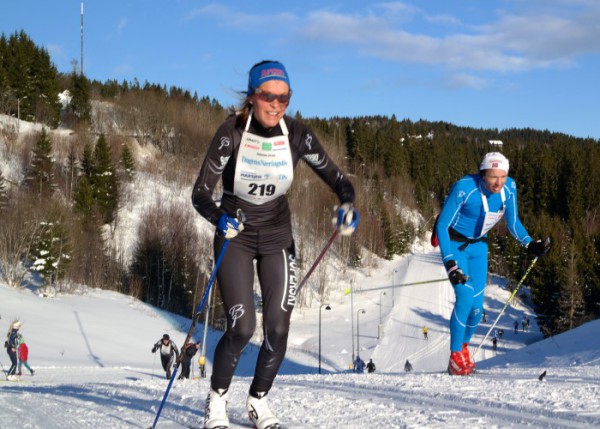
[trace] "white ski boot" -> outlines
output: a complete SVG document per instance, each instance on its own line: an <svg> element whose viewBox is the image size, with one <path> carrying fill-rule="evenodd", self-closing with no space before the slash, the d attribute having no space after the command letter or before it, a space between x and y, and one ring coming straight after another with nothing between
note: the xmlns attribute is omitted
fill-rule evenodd
<svg viewBox="0 0 600 429"><path fill-rule="evenodd" d="M218 392L211 389L207 397L205 410L204 429L225 429L229 428L229 421L227 413L228 409L228 392L221 389Z"/></svg>
<svg viewBox="0 0 600 429"><path fill-rule="evenodd" d="M269 408L265 394L259 394L260 398L249 395L247 399L246 406L250 419L257 429L276 429L280 428L279 420Z"/></svg>

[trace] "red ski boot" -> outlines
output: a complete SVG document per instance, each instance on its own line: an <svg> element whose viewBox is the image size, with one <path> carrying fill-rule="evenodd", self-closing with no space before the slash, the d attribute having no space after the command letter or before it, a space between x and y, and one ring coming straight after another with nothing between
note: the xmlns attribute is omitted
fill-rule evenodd
<svg viewBox="0 0 600 429"><path fill-rule="evenodd" d="M475 366L476 366L474 362L471 360L469 351L468 347L468 343L463 343L461 353L463 354L467 367L471 369L471 371L474 370Z"/></svg>
<svg viewBox="0 0 600 429"><path fill-rule="evenodd" d="M468 367L463 354L461 350L458 352L451 352L448 368L448 373L451 375L457 375L461 376L470 375L473 369Z"/></svg>

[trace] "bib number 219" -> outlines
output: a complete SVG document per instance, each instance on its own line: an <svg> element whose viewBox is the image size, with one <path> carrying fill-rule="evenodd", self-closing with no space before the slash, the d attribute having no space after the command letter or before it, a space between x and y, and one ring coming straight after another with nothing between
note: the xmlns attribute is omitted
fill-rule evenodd
<svg viewBox="0 0 600 429"><path fill-rule="evenodd" d="M253 183L249 185L250 189L248 193L251 195L258 196L270 196L274 194L277 187L273 184L266 184L268 185L263 184L259 185L255 183Z"/></svg>

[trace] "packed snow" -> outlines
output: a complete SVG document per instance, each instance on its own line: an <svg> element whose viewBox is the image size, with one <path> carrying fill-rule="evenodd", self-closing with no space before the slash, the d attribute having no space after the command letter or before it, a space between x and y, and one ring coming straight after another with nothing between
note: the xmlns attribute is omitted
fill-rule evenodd
<svg viewBox="0 0 600 429"><path fill-rule="evenodd" d="M448 318L452 308L452 288L444 278L438 252L425 248L414 254L381 263L369 274L356 270L350 283L341 284L328 301L295 311L286 359L268 397L285 428L499 428L506 427L587 428L600 426L600 321L594 321L565 334L542 340L531 309L517 300L502 317L497 327L506 331L495 352L488 339L477 356L479 372L471 377L452 377L445 373L449 352ZM17 290L0 284L1 325L4 330L15 317L23 321L21 332L30 348L29 363L36 372L32 377L26 370L20 382L0 381L0 426L4 428L146 428L152 425L168 383L157 355L150 352L153 344L166 332L180 347L190 325L189 319L156 309L135 299L112 292L91 289L80 295L42 297L33 286ZM190 380L175 380L156 428L202 427L205 397L208 391L213 351L220 334L209 330L207 342L207 378L199 378L198 362L195 357ZM244 406L260 341L260 333L244 352L230 391L231 428L251 428ZM487 322L481 324L471 349L479 344L509 296L504 280L491 277L486 293ZM373 373L356 374L349 370L354 346L366 362L372 358L378 369ZM513 321L529 315L532 323L529 332L514 332ZM411 362L414 372L403 372L406 359ZM203 325L198 325L194 337L202 340ZM321 374L319 374L319 326L321 335ZM3 352L0 362L7 370L8 358ZM427 341L422 332L423 326L429 327ZM542 381L537 379L544 370L548 373Z"/></svg>
<svg viewBox="0 0 600 429"><path fill-rule="evenodd" d="M537 327L534 313L520 293L502 317L490 337L502 328L504 335L495 351L489 338L476 355L478 373L471 377L450 377L446 372L449 355L448 321L455 297L444 271L438 251L422 243L415 243L411 254L391 261L378 260L376 267L354 270L343 268L332 249L322 262L329 284L326 301L318 302L316 293L310 293L309 305L294 310L286 358L268 398L286 428L487 428L583 428L600 427L600 321L594 321L569 332L544 340ZM13 289L0 282L0 330L7 330L12 319L22 320L21 332L29 347L29 362L36 374L25 372L16 383L0 377L0 428L80 429L85 428L146 428L152 425L168 384L158 355L150 353L153 345L167 332L180 348L190 326L190 319L154 308L133 298L108 291L81 288L80 294L43 296L31 278L23 289ZM175 380L156 428L202 427L214 351L221 332L207 330L207 378L200 378L196 355L190 380ZM121 228L112 239L115 246L129 256L140 214L158 194L189 206L190 189L172 189L169 185L141 175L132 186L140 191L129 196L129 205L119 213ZM252 428L244 407L261 339L260 325L253 339L242 355L230 392L230 428ZM481 323L471 345L472 352L480 344L509 297L505 279L490 276L486 293L486 322ZM17 184L22 179L18 152L5 146L0 152L0 168L4 177ZM39 131L40 126L0 114L0 127L22 133ZM350 368L356 354L378 366L374 373L355 374ZM532 322L528 331L514 332L513 322L521 323L528 316ZM200 233L210 241L209 225L198 216ZM193 338L203 340L204 324L198 324ZM0 356L3 371L11 364L5 351ZM413 366L412 373L403 371L407 359ZM305 287L314 288L316 273ZM57 130L58 134L69 135L71 130ZM424 339L423 326L428 327L428 338Z"/></svg>

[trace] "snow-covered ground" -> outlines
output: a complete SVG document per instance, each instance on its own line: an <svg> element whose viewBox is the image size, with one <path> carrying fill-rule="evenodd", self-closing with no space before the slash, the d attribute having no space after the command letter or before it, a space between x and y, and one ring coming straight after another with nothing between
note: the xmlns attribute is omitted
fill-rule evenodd
<svg viewBox="0 0 600 429"><path fill-rule="evenodd" d="M269 397L272 405L287 428L498 428L510 427L583 428L600 427L600 321L591 322L568 333L541 341L533 316L531 331L514 333L512 322L534 313L517 301L501 319L499 326L506 331L496 353L488 340L478 357L479 373L471 377L449 377L444 371L448 362L449 338L447 322L454 301L450 284L444 281L408 286L399 285L445 278L438 253L426 248L410 256L383 262L368 275L354 271L351 292L346 294L349 284L341 284L328 302L295 311L286 359ZM29 289L14 290L0 284L0 329L4 330L15 316L24 321L21 331L30 348L29 362L36 371L35 376L23 375L21 382L0 381L0 428L145 428L151 426L167 385L158 357L150 352L153 344L166 332L181 346L190 320L157 310L131 298L110 292L92 290L83 295L42 298ZM202 427L204 402L209 386L209 379L198 379L197 360L193 368L194 380L175 381L157 427L164 428ZM244 406L257 352L255 343L245 350L231 389L230 416L232 428L251 428ZM500 279L491 279L486 298L487 323L482 323L472 346L477 346L509 296ZM378 367L374 374L355 374L348 371L354 345L366 362L371 357ZM207 372L210 377L212 355L219 333L208 333ZM318 374L319 362L319 326L321 334L322 374ZM407 358L415 369L407 374L402 369ZM3 351L0 361L6 370L9 358ZM202 339L203 325L198 326L194 338ZM422 326L428 326L428 340L423 339ZM548 371L544 381L537 380L542 371Z"/></svg>
<svg viewBox="0 0 600 429"><path fill-rule="evenodd" d="M422 243L414 246L414 254L391 261L378 261L378 268L340 273L339 260L324 258L329 284L326 302L315 302L315 294L310 294L310 308L297 308L293 314L288 353L269 397L274 411L279 414L286 428L492 428L517 427L577 428L600 427L600 321L591 322L571 332L542 341L532 310L517 301L508 309L498 325L506 334L494 352L488 339L477 356L479 373L472 377L449 377L445 372L449 354L448 320L454 297L441 264L439 253ZM0 283L0 332L16 317L23 321L22 333L30 348L29 362L36 371L35 376L24 375L19 383L0 380L0 428L76 429L85 428L145 428L151 426L167 386L158 356L150 352L153 344L166 332L181 346L191 320L155 309L129 297L106 291L88 290L86 294L41 298L33 287L17 290ZM185 205L191 212L190 189L173 189L172 185L141 174L126 192L129 201L119 214L119 229L112 238L114 247L128 257L142 212L157 199ZM175 381L157 428L202 427L204 403L210 380L200 378L196 360L192 369L193 380ZM244 407L261 336L259 327L251 345L244 351L231 390L230 415L232 428L251 428ZM17 129L17 120L0 114L0 131L6 133L5 144L0 146L0 170L5 178L17 184L23 179L17 142L8 139ZM509 296L502 279L491 278L486 293L487 322L481 324L471 347L477 347ZM367 362L371 357L378 367L374 374L354 374L348 369L356 352ZM210 378L213 352L221 333L209 331L207 343L207 372ZM513 324L528 315L532 322L530 331L514 333ZM41 125L20 121L20 134L40 131ZM199 233L210 235L209 226L198 217ZM54 130L57 139L71 135L71 130ZM2 368L8 370L8 355L0 353ZM407 358L415 370L406 374L403 369ZM195 339L202 340L203 325L196 327ZM422 327L428 326L428 340L423 339ZM537 380L542 371L548 371L544 381Z"/></svg>

